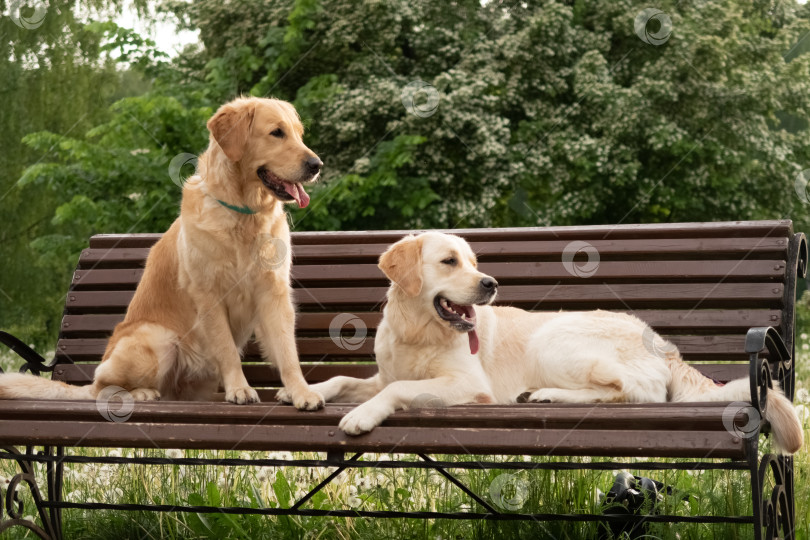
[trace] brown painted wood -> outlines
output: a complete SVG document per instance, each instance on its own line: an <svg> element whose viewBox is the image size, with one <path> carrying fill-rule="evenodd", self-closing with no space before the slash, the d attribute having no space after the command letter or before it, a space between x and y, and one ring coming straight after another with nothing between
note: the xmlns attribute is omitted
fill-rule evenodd
<svg viewBox="0 0 810 540"><path fill-rule="evenodd" d="M377 374L377 366L372 363L350 363L314 364L303 362L301 368L308 383L316 383L325 381L335 376L341 375L359 378L367 378ZM707 377L723 382L748 377L748 363L697 363L692 365ZM63 364L56 367L52 378L73 384L83 385L91 383L97 363L86 364ZM281 386L281 381L278 372L269 364L243 364L243 370L250 384L256 387L267 386L277 388ZM273 393L271 400L276 401Z"/></svg>
<svg viewBox="0 0 810 540"><path fill-rule="evenodd" d="M632 311L620 310L615 311L634 314L660 331L714 334L738 332L743 333L749 328L759 326L781 326L782 311L773 310L741 310L724 309L698 310L638 310ZM81 315L67 315L63 318L60 335L66 338L83 337L106 337L110 335L115 325L123 320L124 313L100 315L87 314ZM339 311L299 313L296 320L296 332L301 333L327 333ZM382 316L382 312L353 312L352 315L362 321L370 333L374 332ZM346 330L352 330L348 324Z"/></svg>
<svg viewBox="0 0 810 540"><path fill-rule="evenodd" d="M705 222L665 224L638 224L550 227L534 227L479 229L448 229L443 231L482 241L498 241L504 238L515 238L520 240L604 238L696 237L738 237L789 236L792 232L792 223L788 220L764 220L759 221ZM359 243L391 243L406 235L420 231L393 230L389 231L340 231L292 232L293 244L314 244L335 243L348 240ZM90 248L135 247L150 247L163 235L156 233L140 234L105 234L93 236L90 240Z"/></svg>
<svg viewBox="0 0 810 540"><path fill-rule="evenodd" d="M611 240L594 240L590 243L598 252L602 260L608 260L613 257L639 256L650 259L670 257L675 259L686 254L703 258L722 260L734 255L748 259L763 259L769 256L778 260L786 258L788 241L785 237L769 238L678 238ZM472 242L471 246L478 255L480 263L495 260L560 260L561 255L570 242L562 240L548 241L520 241ZM326 261L346 263L375 262L389 244L351 244L308 245L294 246L293 256L295 264L322 264ZM79 263L80 269L101 268L141 268L148 253L148 248L131 248L97 249L89 248L82 251Z"/></svg>
<svg viewBox="0 0 810 540"><path fill-rule="evenodd" d="M696 261L686 260L682 261L608 261L600 263L597 273L599 281L623 282L630 281L639 282L661 280L670 281L697 281L722 279L726 282L781 280L785 273L786 262L777 260L762 260ZM388 286L388 280L375 264L318 265L298 266L293 268L293 279L297 287L319 286L344 282L380 286ZM481 263L479 270L496 278L501 285L513 283L577 282L583 279L568 272L561 261L548 262ZM72 283L75 290L134 290L141 278L143 269L103 269L77 270L73 276Z"/></svg>
<svg viewBox="0 0 810 540"><path fill-rule="evenodd" d="M441 408L426 408L395 412L384 424L393 427L444 428L589 429L606 429L606 422L610 422L610 430L636 430L721 431L726 429L722 420L724 413L732 414L737 425L744 425L749 421L744 408L727 413L728 403L666 404L601 404L597 406L585 404L522 404L518 406L496 406L464 405ZM336 426L344 415L354 408L357 404L329 404L319 411L301 412L288 405L273 403L238 406L228 403L168 402L142 402L131 405L131 414L126 421L137 423L218 424ZM101 418L96 401L60 401L56 402L5 400L0 402L0 420L39 420L46 418L55 422L98 422Z"/></svg>
<svg viewBox="0 0 810 540"><path fill-rule="evenodd" d="M0 444L71 446L75 445L112 447L251 450L276 451L344 451L412 453L416 452L466 454L591 455L596 456L726 458L744 458L743 440L724 431L616 430L498 429L491 428L419 429L382 426L365 435L354 437L345 434L335 426L281 425L188 424L121 422L108 422L103 420L92 422L57 422L42 420L8 421L0 422Z"/></svg>
<svg viewBox="0 0 810 540"><path fill-rule="evenodd" d="M698 357L708 360L744 360L749 357L744 348L745 335L695 336L667 335L666 338L676 345L684 358ZM350 349L343 348L339 339L325 338L301 338L297 340L299 357L313 361L328 361L339 359L366 357L371 360L374 350L374 338L368 337L357 343L350 342ZM77 339L62 339L57 343L56 356L67 358L73 362L85 362L100 361L108 341L101 338L79 338ZM250 342L245 349L244 360L253 361L261 360L261 354L258 344Z"/></svg>
<svg viewBox="0 0 810 540"><path fill-rule="evenodd" d="M531 309L585 309L660 308L664 305L668 307L684 309L729 307L735 309L770 308L775 310L782 306L784 285L780 283L747 283L615 284L596 283L576 285L519 285L499 287L498 303ZM351 311L355 309L371 310L380 306L385 297L386 287L344 288L330 287L315 289L296 289L293 294L295 302L303 309L318 309L322 311L337 309ZM67 294L66 307L68 313L124 313L134 291L72 291Z"/></svg>

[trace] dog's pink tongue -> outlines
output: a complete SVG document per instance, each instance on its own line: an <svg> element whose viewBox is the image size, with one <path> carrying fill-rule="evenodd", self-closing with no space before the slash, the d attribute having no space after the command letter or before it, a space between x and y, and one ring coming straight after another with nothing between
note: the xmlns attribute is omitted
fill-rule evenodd
<svg viewBox="0 0 810 540"><path fill-rule="evenodd" d="M468 332L469 342L471 354L476 355L479 349L479 342L477 334L475 329Z"/></svg>
<svg viewBox="0 0 810 540"><path fill-rule="evenodd" d="M304 208L308 205L310 201L310 197L306 192L301 184L292 184L285 182L283 184L285 191L295 199L299 207L300 208Z"/></svg>

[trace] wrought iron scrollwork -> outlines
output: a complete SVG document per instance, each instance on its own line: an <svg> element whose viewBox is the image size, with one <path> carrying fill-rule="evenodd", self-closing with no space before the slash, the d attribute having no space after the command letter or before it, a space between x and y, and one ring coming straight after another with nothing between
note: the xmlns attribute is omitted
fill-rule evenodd
<svg viewBox="0 0 810 540"><path fill-rule="evenodd" d="M763 492L761 501L761 517L762 537L766 540L781 538L788 540L794 539L794 523L790 501L786 461L790 459L772 454L766 454L760 463L758 474L758 484ZM766 482L770 472L773 479L773 486L768 497Z"/></svg>
<svg viewBox="0 0 810 540"><path fill-rule="evenodd" d="M752 406L757 410L764 422L767 405L767 393L773 386L773 376L775 375L786 396L791 400L794 377L794 368L790 353L781 337L774 327L757 327L749 330L746 336L745 349L750 356L749 375ZM759 355L763 349L767 349L770 359Z"/></svg>
<svg viewBox="0 0 810 540"><path fill-rule="evenodd" d="M61 536L58 524L53 521L53 515L43 504L43 498L38 485L32 461L25 459L15 447L4 447L3 450L20 457L14 459L22 470L11 478L5 493L0 492L0 532L16 526L27 528L43 539L59 539ZM19 489L22 482L27 485L37 513L43 526L41 527L34 522L26 519L27 510ZM30 454L33 449L29 447L26 453ZM61 474L61 463L59 469Z"/></svg>
<svg viewBox="0 0 810 540"><path fill-rule="evenodd" d="M55 364L46 364L46 360L40 355L18 338L6 332L0 331L0 343L4 344L12 351L22 358L25 362L19 371L22 373L30 372L35 375L39 375L43 372L51 372L55 369Z"/></svg>

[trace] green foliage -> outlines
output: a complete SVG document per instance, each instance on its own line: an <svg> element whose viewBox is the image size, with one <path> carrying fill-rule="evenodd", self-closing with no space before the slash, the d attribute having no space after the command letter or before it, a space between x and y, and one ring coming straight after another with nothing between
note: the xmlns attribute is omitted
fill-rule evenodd
<svg viewBox="0 0 810 540"><path fill-rule="evenodd" d="M792 217L800 230L810 224L806 206L794 190L794 178L810 164L807 120L810 110L810 8L787 0L749 1L666 2L656 5L672 19L672 35L656 47L636 35L636 18L648 4L627 1L504 3L459 0L451 10L441 3L397 1L358 3L335 0L290 0L272 3L166 0L157 9L176 17L184 28L199 30L203 47L190 47L170 61L148 40L108 22L68 22L77 38L71 46L53 47L34 64L23 61L40 47L28 31L6 53L14 80L62 78L72 84L53 85L53 95L39 82L41 104L25 105L2 115L13 128L5 139L19 156L3 185L14 186L8 199L19 216L12 252L24 255L0 288L38 296L20 285L28 278L27 268L36 267L64 289L72 263L57 261L79 251L89 233L163 231L176 215L179 192L167 169L173 156L199 153L207 143L205 120L218 105L240 94L271 95L294 101L307 128L306 141L325 161L323 183L313 188L311 207L291 212L298 230L493 226L719 220ZM26 316L15 293L13 305L0 308L0 324ZM58 322L57 286L47 295L49 333ZM25 107L32 108L43 121L23 123ZM30 93L22 85L13 98L23 104ZM56 110L64 117L52 126L43 120ZM136 97L128 97L123 81L131 85Z"/></svg>
<svg viewBox="0 0 810 540"><path fill-rule="evenodd" d="M64 136L81 138L87 130L109 118L107 105L136 88L145 88L141 75L119 69L106 51L104 31L96 25L84 23L74 15L74 2L50 0L42 18L34 20L36 28L24 28L5 15L11 8L8 2L0 2L4 15L0 17L0 93L4 106L0 108L0 209L4 222L0 229L0 328L17 334L30 342L52 346L63 308L64 296L77 255L76 233L85 228L86 214L62 214L62 219L54 219L58 208L74 196L17 180L36 171L43 174L60 170L57 159ZM23 136L43 130L52 132L51 144L33 147L23 143ZM115 9L115 2L85 2L85 8L105 10L108 5ZM33 17L33 10L23 8L22 16ZM68 167L78 174L80 165L72 164ZM121 90L125 79L132 85L129 89Z"/></svg>

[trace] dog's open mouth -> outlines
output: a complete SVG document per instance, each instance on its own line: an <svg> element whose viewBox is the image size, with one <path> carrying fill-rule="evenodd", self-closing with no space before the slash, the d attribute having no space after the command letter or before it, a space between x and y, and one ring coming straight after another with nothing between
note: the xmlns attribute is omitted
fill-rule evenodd
<svg viewBox="0 0 810 540"><path fill-rule="evenodd" d="M434 307L441 318L449 323L454 329L468 333L471 354L478 353L479 343L475 328L476 322L476 315L473 305L463 305L455 303L444 297L437 295L434 299Z"/></svg>
<svg viewBox="0 0 810 540"><path fill-rule="evenodd" d="M265 186L273 192L276 197L285 202L295 200L300 208L304 208L310 203L310 198L300 183L291 183L283 180L268 170L266 167L262 166L257 171L257 175Z"/></svg>

